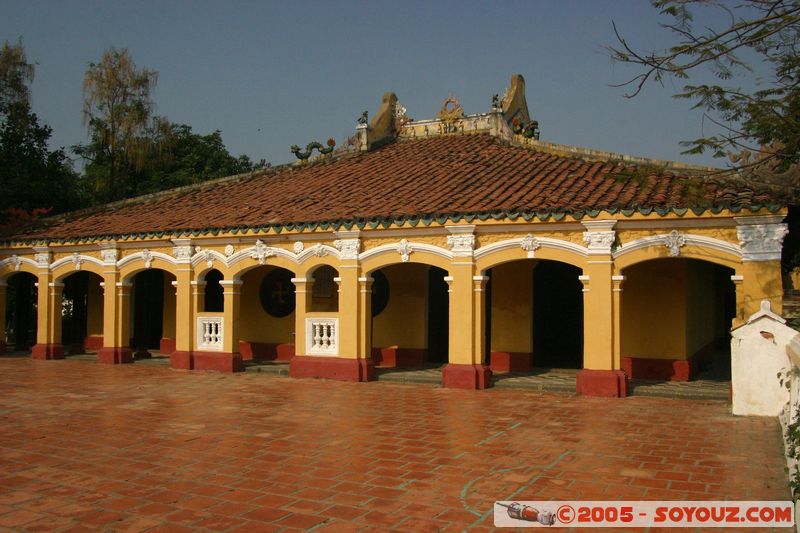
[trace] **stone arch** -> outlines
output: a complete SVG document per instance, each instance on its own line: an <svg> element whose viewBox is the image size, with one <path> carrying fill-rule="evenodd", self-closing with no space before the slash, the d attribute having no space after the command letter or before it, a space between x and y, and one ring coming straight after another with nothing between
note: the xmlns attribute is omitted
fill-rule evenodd
<svg viewBox="0 0 800 533"><path fill-rule="evenodd" d="M742 263L741 256L735 252L733 248L715 247L687 242L684 246L680 247L678 255L672 256L670 250L659 240L643 246L639 245L634 247L632 243L614 253L614 263L616 271L623 272L627 268L642 262L659 259L669 259L676 258L695 259L712 263L736 270Z"/></svg>
<svg viewBox="0 0 800 533"><path fill-rule="evenodd" d="M341 266L339 262L336 258L326 256L321 257L313 257L302 262L299 266L302 274L298 276L310 280L313 276L314 272L323 267L327 266L335 270L340 274Z"/></svg>
<svg viewBox="0 0 800 533"><path fill-rule="evenodd" d="M501 241L484 246L476 250L474 254L477 272L482 272L499 265L513 261L529 259L539 259L556 261L574 266L583 270L586 265L588 254L588 249L569 241L544 237L532 237L523 237Z"/></svg>
<svg viewBox="0 0 800 533"><path fill-rule="evenodd" d="M650 248L648 255L640 256L638 261L617 265L624 276L621 286L620 301L620 366L630 378L685 381L693 378L700 372L716 366L715 379L730 379L729 366L725 377L725 360L729 361L730 340L728 336L737 308L735 287L730 275L735 273L736 263L715 257L711 260L706 257L707 249L684 246L677 257ZM644 248L626 255L630 258L648 251Z"/></svg>
<svg viewBox="0 0 800 533"><path fill-rule="evenodd" d="M54 282L61 282L72 274L83 271L89 272L103 278L104 274L103 270L104 264L96 258L88 256L78 256L85 261L80 264L80 268L76 268L76 264L71 257L63 258L53 263L51 267L52 274Z"/></svg>
<svg viewBox="0 0 800 533"><path fill-rule="evenodd" d="M32 259L16 256L16 260L13 257L0 261L0 281L6 280L10 277L19 272L25 272L37 277L39 273L42 269Z"/></svg>
<svg viewBox="0 0 800 533"><path fill-rule="evenodd" d="M268 266L273 266L283 268L297 275L300 270L298 263L293 259L291 259L285 255L282 254L268 257L262 262L255 258L246 255L242 255L235 259L233 255L228 267L216 266L222 272L225 280L240 280L243 275L249 271L259 267Z"/></svg>
<svg viewBox="0 0 800 533"><path fill-rule="evenodd" d="M0 281L5 284L5 298L0 298L0 355L7 350L28 351L37 341L37 332L38 318L36 310L36 304L38 300L37 275L35 269L29 265L25 267L21 265L18 271L13 268L9 271L0 270ZM5 345L8 338L9 344Z"/></svg>
<svg viewBox="0 0 800 533"><path fill-rule="evenodd" d="M403 255L400 251L400 243L382 245L362 253L359 257L363 275L367 276L372 272L378 269L396 264L413 263L437 267L449 272L452 267L453 255L449 250L433 245L425 243L408 242L407 255Z"/></svg>
<svg viewBox="0 0 800 533"><path fill-rule="evenodd" d="M119 269L120 279L123 283L130 282L135 275L143 271L151 269L157 269L162 270L176 277L176 261L169 255L159 252L150 252L151 256L150 267L143 252L138 252L125 257L117 263Z"/></svg>
<svg viewBox="0 0 800 533"><path fill-rule="evenodd" d="M103 284L104 280L101 269L94 263L82 264L80 269L75 269L70 257L70 262L63 266L71 269L64 272L64 267L58 268L60 274L57 278L54 271L55 282L63 284L61 316L54 319L61 320L61 343L64 347L66 353L77 354L100 350L103 346L104 341L103 336L104 311Z"/></svg>

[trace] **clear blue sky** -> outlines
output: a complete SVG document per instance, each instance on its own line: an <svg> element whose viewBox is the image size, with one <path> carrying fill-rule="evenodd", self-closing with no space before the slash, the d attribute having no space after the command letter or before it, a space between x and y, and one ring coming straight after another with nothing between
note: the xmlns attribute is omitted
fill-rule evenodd
<svg viewBox="0 0 800 533"><path fill-rule="evenodd" d="M229 151L278 164L294 160L288 146L333 137L339 142L354 132L357 117L367 108L373 116L385 91L394 90L412 118L433 118L449 92L458 97L467 113L488 111L493 93L502 93L512 73L522 73L527 83L527 100L532 115L540 121L543 140L665 159L720 165L711 158L682 156L679 141L702 135L701 112L690 110L690 103L670 97L678 87L650 85L639 98L625 100L623 89L608 86L623 81L631 70L610 61L603 47L613 42L612 19L631 41L648 47L668 44L668 35L657 29L657 12L644 0L538 1L306 1L302 2L230 1L0 1L0 38L15 41L21 36L29 59L37 64L33 92L33 109L54 129L53 146L70 146L87 140L81 114L81 84L88 62L98 61L105 48L126 46L138 65L159 71L159 82L154 94L158 113L204 134L219 128Z"/></svg>

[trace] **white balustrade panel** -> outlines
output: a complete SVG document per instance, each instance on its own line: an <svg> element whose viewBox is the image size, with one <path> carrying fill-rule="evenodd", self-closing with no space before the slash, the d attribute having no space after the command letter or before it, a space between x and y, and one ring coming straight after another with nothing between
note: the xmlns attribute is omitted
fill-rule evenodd
<svg viewBox="0 0 800 533"><path fill-rule="evenodd" d="M223 322L223 317L207 317L199 316L197 319L197 348L200 350L219 351L223 350L224 333Z"/></svg>
<svg viewBox="0 0 800 533"><path fill-rule="evenodd" d="M309 355L329 355L333 356L338 355L338 318L306 318L306 353Z"/></svg>

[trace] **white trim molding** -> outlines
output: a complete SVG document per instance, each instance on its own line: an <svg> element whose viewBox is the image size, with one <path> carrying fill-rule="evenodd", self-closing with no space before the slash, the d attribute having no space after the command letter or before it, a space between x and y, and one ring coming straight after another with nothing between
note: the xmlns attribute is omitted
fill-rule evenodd
<svg viewBox="0 0 800 533"><path fill-rule="evenodd" d="M399 254L402 262L408 262L411 255L415 252L423 252L432 254L450 260L454 257L453 253L450 251L435 245L425 243L411 242L403 238L400 242L396 243L385 244L368 250L359 254L359 261L364 261L377 256L388 253L395 254Z"/></svg>
<svg viewBox="0 0 800 533"><path fill-rule="evenodd" d="M582 257L587 257L589 254L589 249L583 246L564 240L545 237L538 237L531 234L526 235L528 236L495 242L479 248L473 253L476 260L497 252L509 249L519 248L526 252L530 258L534 257L535 251L539 249L552 249L565 251L573 253Z"/></svg>
<svg viewBox="0 0 800 533"><path fill-rule="evenodd" d="M75 271L79 271L84 263L91 263L101 267L105 266L104 262L94 257L86 255L80 254L78 252L74 252L73 254L57 260L50 265L50 270L54 271L64 265L69 263L73 263Z"/></svg>
<svg viewBox="0 0 800 533"><path fill-rule="evenodd" d="M665 247L669 249L669 255L673 257L679 256L682 247L690 245L714 250L722 252L741 258L742 254L740 247L722 240L704 236L687 233L680 233L674 230L671 233L644 237L624 244L615 250L612 255L614 259L618 258L634 251L651 247Z"/></svg>

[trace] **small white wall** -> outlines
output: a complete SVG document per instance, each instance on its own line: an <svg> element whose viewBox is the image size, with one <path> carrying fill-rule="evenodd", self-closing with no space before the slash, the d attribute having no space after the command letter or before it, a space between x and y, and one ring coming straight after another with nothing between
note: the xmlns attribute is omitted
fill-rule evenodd
<svg viewBox="0 0 800 533"><path fill-rule="evenodd" d="M785 386L780 384L778 373L787 370L791 364L786 351L788 345L798 333L784 324L785 320L771 311L769 301L763 300L760 311L751 316L746 323L732 332L731 350L732 364L732 410L734 415L779 416L790 399L789 392Z"/></svg>

